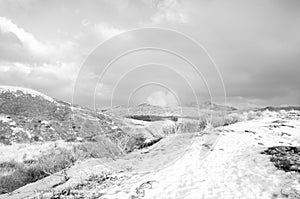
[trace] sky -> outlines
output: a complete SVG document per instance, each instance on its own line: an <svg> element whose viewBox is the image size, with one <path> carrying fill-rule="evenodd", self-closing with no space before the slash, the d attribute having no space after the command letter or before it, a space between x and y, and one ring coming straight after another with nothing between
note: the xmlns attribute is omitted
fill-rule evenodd
<svg viewBox="0 0 300 199"><path fill-rule="evenodd" d="M90 107L105 107L113 105L133 105L143 103L166 106L188 105L207 100L227 103L238 106L295 105L300 105L300 0L229 0L225 1L219 0L95 0L0 0L0 84L31 88L55 98ZM108 64L115 59L114 63Z"/></svg>

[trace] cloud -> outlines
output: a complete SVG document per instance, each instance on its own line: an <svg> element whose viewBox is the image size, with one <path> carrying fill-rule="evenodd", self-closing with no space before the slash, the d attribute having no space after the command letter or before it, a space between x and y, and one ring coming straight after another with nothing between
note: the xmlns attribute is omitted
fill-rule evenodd
<svg viewBox="0 0 300 199"><path fill-rule="evenodd" d="M70 102L72 94L72 89L74 85L74 80L76 76L76 69L75 63L58 63L53 65L44 63L45 64L33 65L29 63L11 62L0 62L0 84L18 86L30 88L37 90L50 96L65 100Z"/></svg>
<svg viewBox="0 0 300 199"><path fill-rule="evenodd" d="M147 103L152 105L166 107L171 107L178 106L178 103L175 96L170 92L156 91L157 92L153 92L147 99Z"/></svg>
<svg viewBox="0 0 300 199"><path fill-rule="evenodd" d="M108 39L116 35L122 33L120 32L124 32L124 30L122 29L116 28L109 24L105 23L101 23L99 24L95 24L94 26L94 30L96 34L99 34L100 38L106 40L104 39Z"/></svg>
<svg viewBox="0 0 300 199"><path fill-rule="evenodd" d="M107 23L101 23L93 24L87 20L83 20L82 23L82 28L81 32L75 35L74 38L80 45L82 48L86 50L95 48L99 43L104 41L112 37L125 31L124 29L119 28L115 27L111 24Z"/></svg>
<svg viewBox="0 0 300 199"><path fill-rule="evenodd" d="M73 58L74 48L73 42L67 41L59 43L51 42L43 42L37 39L34 35L15 24L9 19L4 17L0 17L0 84L26 87L38 90L48 95L69 101L71 97L73 80L76 78L76 74L79 67L76 63L76 59ZM79 56L77 51L77 56Z"/></svg>
<svg viewBox="0 0 300 199"><path fill-rule="evenodd" d="M22 44L29 52L33 54L37 54L37 55L41 53L46 52L49 50L47 46L35 39L35 37L21 28L20 28L10 20L6 18L2 17L0 17L0 29L2 33L13 33L19 40Z"/></svg>
<svg viewBox="0 0 300 199"><path fill-rule="evenodd" d="M59 43L42 42L37 39L34 35L26 31L14 23L9 19L4 17L0 17L0 50L1 54L0 57L2 60L11 61L39 62L48 62L55 61L58 59L62 60L69 57L68 53L71 54L75 44L73 42L67 41Z"/></svg>
<svg viewBox="0 0 300 199"><path fill-rule="evenodd" d="M48 42L38 40L34 35L20 27L11 20L0 16L0 84L28 87L42 92L48 95L71 102L72 93L74 84L81 61L82 55L90 49L94 45L123 31L122 29L115 28L111 25L107 23L100 23L93 25L84 22L85 30L71 40L65 40L61 42L54 41ZM82 48L76 48L78 44Z"/></svg>
<svg viewBox="0 0 300 199"><path fill-rule="evenodd" d="M71 84L71 77L64 78L65 74L70 74L74 76L80 64L87 55L101 42L123 31L133 28L149 25L171 28L182 32L192 37L204 46L218 65L223 77L229 98L238 101L249 100L254 103L277 104L300 103L299 83L300 43L300 26L300 9L298 0L283 1L279 0L266 0L240 1L236 0L220 1L194 0L187 1L179 0L160 0L100 1L89 3L82 1L65 1L63 5L58 1L45 2L36 0L22 1L0 1L0 13L4 17L0 17L0 61L1 83L14 84L34 85L48 92L52 84L58 87L58 85ZM186 104L192 98L191 94L180 93L180 96ZM178 81L174 81L167 72L164 78L174 83L174 90L183 85L175 85ZM156 36L149 36L148 42L159 43ZM170 43L170 46L176 46L182 50L182 45L179 41ZM121 71L133 63L129 60L122 65ZM149 74L145 72L134 79L142 79ZM187 54L197 57L198 55L191 49ZM122 43L112 46L118 49L122 49ZM103 58L109 54L105 51L98 57ZM195 86L197 94L201 90L200 86ZM168 60L167 55L161 55L162 59ZM133 38L131 43L135 43L139 39ZM166 103L162 100L158 100L160 105ZM201 71L206 66L201 64ZM110 81L116 79L109 76ZM189 72L184 67L183 72ZM210 76L204 76L209 80ZM31 80L37 82L31 84ZM213 83L208 86L214 87ZM117 75L119 71L112 74Z"/></svg>
<svg viewBox="0 0 300 199"><path fill-rule="evenodd" d="M149 1L151 2L151 6L155 8L156 12L151 16L150 20L150 24L155 25L171 22L173 23L184 24L188 23L189 19L184 9L183 3L181 1L177 0L161 0L159 1Z"/></svg>

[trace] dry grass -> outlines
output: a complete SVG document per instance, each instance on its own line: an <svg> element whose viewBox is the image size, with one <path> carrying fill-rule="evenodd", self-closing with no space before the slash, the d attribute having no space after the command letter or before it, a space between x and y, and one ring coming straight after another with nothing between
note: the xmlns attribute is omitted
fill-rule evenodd
<svg viewBox="0 0 300 199"><path fill-rule="evenodd" d="M207 121L212 127L216 127L225 126L239 122L244 121L244 116L240 113L232 113L227 115L219 114L212 115L211 117L208 117Z"/></svg>
<svg viewBox="0 0 300 199"><path fill-rule="evenodd" d="M214 114L213 116L209 116L207 115L197 119L182 119L182 121L177 123L173 126L168 126L163 128L163 131L164 135L168 135L178 133L192 133L199 132L206 128L208 125L213 127L217 127L224 126L236 123L244 120L244 116L242 114L238 113L235 113L227 115L219 114Z"/></svg>
<svg viewBox="0 0 300 199"><path fill-rule="evenodd" d="M8 162L4 162L0 164L0 168L2 172L2 176L0 178L0 194L7 193L12 191L29 183L31 183L41 179L66 168L74 164L74 162L78 160L81 156L78 152L60 148L52 151L48 153L43 155L39 158L37 160L27 161L23 163L20 163L12 161Z"/></svg>
<svg viewBox="0 0 300 199"><path fill-rule="evenodd" d="M20 163L13 161L9 161L0 163L0 194L8 193L17 189L29 183L31 183L46 177L52 174L68 168L73 165L76 161L88 158L98 158L111 156L115 156L120 155L116 148L110 147L103 141L101 142L86 142L82 144L78 145L74 145L72 149L58 148L53 149L42 154L37 160L27 161Z"/></svg>
<svg viewBox="0 0 300 199"><path fill-rule="evenodd" d="M256 119L262 116L262 112L260 111L250 111L246 113L246 117L248 117L245 119L250 120Z"/></svg>
<svg viewBox="0 0 300 199"><path fill-rule="evenodd" d="M177 123L176 129L177 127L177 132L180 133L192 133L199 132L205 128L207 124L208 123L204 120L199 120L201 121L188 121L178 124Z"/></svg>
<svg viewBox="0 0 300 199"><path fill-rule="evenodd" d="M163 127L162 130L164 135L166 136L171 135L177 133L192 133L199 132L205 128L207 124L206 120L202 120L198 121L199 120L194 120L188 119L190 120L186 120L176 123L174 124L176 125L171 125Z"/></svg>

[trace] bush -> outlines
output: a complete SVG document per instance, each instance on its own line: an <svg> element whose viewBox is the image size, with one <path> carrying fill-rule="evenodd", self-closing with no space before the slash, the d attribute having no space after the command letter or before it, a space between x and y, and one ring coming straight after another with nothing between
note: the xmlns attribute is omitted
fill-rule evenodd
<svg viewBox="0 0 300 199"><path fill-rule="evenodd" d="M197 121L193 122L186 122L179 124L178 128L178 132L181 133L194 133L199 131L200 130L199 127L199 122Z"/></svg>
<svg viewBox="0 0 300 199"><path fill-rule="evenodd" d="M108 139L101 138L95 138L95 141L93 142L84 142L83 144L75 146L73 150L80 154L82 159L89 158L99 158L117 156L121 154L121 153L118 147L118 146Z"/></svg>
<svg viewBox="0 0 300 199"><path fill-rule="evenodd" d="M29 161L22 163L18 163L13 161L0 163L0 172L6 175L0 175L0 194L8 193L17 189L29 183L35 182L52 174L58 172L67 168L73 165L76 161L88 158L101 158L106 157L117 156L121 154L117 147L108 139L96 138L96 142L86 142L79 145L78 144L73 146L72 149L56 148L41 155L37 160L33 161Z"/></svg>
<svg viewBox="0 0 300 199"><path fill-rule="evenodd" d="M183 121L174 125L165 126L162 130L164 135L169 135L177 133L193 133L198 132L206 128L207 124L207 123L206 119L203 119L203 118L199 120L191 120L191 119Z"/></svg>
<svg viewBox="0 0 300 199"><path fill-rule="evenodd" d="M233 114L225 115L221 115L223 114L217 115L215 115L208 119L208 124L209 122L211 126L216 127L225 126L233 124L244 120L242 115L237 113L231 113Z"/></svg>
<svg viewBox="0 0 300 199"><path fill-rule="evenodd" d="M168 126L164 126L162 129L163 135L167 135L165 136L175 134L177 130L177 127L173 126L175 125L172 125Z"/></svg>
<svg viewBox="0 0 300 199"><path fill-rule="evenodd" d="M81 152L74 149L70 150L59 148L42 155L37 161L34 161L28 164L24 163L18 163L13 161L7 162L1 162L0 167L2 172L7 174L0 176L0 194L7 193L15 190L25 185L36 181L62 170L74 164L79 158L83 157ZM4 172L9 171L11 172Z"/></svg>
<svg viewBox="0 0 300 199"><path fill-rule="evenodd" d="M19 163L12 161L8 162L5 162L1 163L1 167L2 173L5 173L5 170L11 172L8 172L4 175L0 177L0 194L7 193L12 191L29 183L36 181L37 177L41 175L41 170L39 170L33 167L29 168L27 168L25 164Z"/></svg>
<svg viewBox="0 0 300 199"><path fill-rule="evenodd" d="M30 166L43 171L46 173L50 174L54 173L71 166L72 165L80 158L82 157L82 156L79 151L77 151L75 147L71 150L69 150L61 148L58 148L43 155L34 163ZM28 168L31 169L33 168Z"/></svg>

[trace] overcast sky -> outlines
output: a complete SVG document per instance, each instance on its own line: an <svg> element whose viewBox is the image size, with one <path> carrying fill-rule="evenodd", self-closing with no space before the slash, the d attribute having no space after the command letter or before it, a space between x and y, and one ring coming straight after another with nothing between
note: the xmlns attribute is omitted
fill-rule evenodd
<svg viewBox="0 0 300 199"><path fill-rule="evenodd" d="M95 96L97 106L107 106L112 98L114 104L135 104L145 102L154 104L173 105L194 103L196 98L203 99L209 98L210 92L217 101L225 97L218 69L225 84L227 101L234 104L282 105L291 104L300 104L300 0L190 0L186 1L174 0L102 0L96 1L72 0L0 0L0 84L28 87L39 91L56 98L71 101L74 88L81 88L76 91L76 102L90 107ZM117 56L124 50L136 47L144 47L149 45L168 48L196 62L197 68L204 74L204 79L179 57L166 52L154 51L141 51L126 55L112 65L105 73L103 78L99 80L100 74L104 71L106 61ZM134 28L155 27L176 30L196 40L203 48L199 49L180 35L147 31L141 34L128 32ZM110 39L106 46L98 44ZM214 68L214 62L219 69Z"/></svg>

